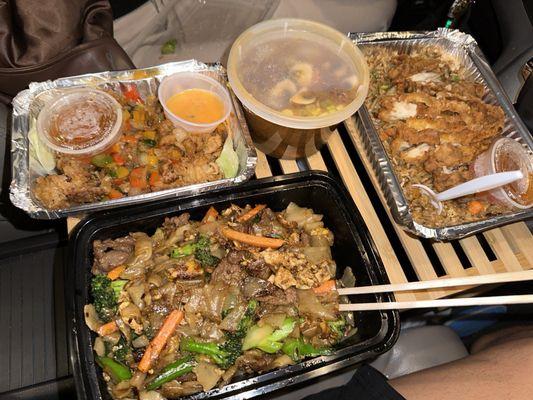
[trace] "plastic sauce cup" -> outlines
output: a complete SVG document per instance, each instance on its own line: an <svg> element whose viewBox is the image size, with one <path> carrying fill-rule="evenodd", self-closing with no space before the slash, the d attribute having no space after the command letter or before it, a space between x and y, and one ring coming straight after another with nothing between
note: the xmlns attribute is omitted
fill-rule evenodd
<svg viewBox="0 0 533 400"><path fill-rule="evenodd" d="M37 118L37 131L44 144L55 152L76 156L87 156L100 153L115 143L120 138L122 122L122 107L113 96L101 90L90 88L77 88L64 91L44 106Z"/></svg>
<svg viewBox="0 0 533 400"><path fill-rule="evenodd" d="M200 73L190 72L180 72L165 77L158 87L158 98L163 108L166 118L172 122L175 126L180 127L189 132L205 133L209 133L215 130L217 126L226 120L231 110L231 101L227 90L216 80ZM222 103L224 108L223 115L220 119L211 123L194 123L181 118L173 114L167 107L167 102L173 95L191 89L201 89L211 92L217 96Z"/></svg>
<svg viewBox="0 0 533 400"><path fill-rule="evenodd" d="M487 192L489 200L514 209L527 209L533 206L533 200L529 198L529 202L524 199L521 200L517 197L531 192L533 185L533 157L526 148L516 141L509 138L504 137L496 139L488 150L478 156L473 165L474 173L476 177L484 176L490 174L520 169L522 171L524 178L514 183L493 189Z"/></svg>

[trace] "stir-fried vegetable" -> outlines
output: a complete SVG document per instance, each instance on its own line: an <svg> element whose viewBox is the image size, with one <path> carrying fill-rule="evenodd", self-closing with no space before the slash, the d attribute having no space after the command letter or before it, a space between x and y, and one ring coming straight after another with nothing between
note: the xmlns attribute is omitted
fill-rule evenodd
<svg viewBox="0 0 533 400"><path fill-rule="evenodd" d="M153 390L168 382L188 373L191 372L196 364L196 361L191 357L184 357L164 367L154 380L149 383L146 387L147 390Z"/></svg>
<svg viewBox="0 0 533 400"><path fill-rule="evenodd" d="M130 379L132 376L130 369L121 363L116 361L111 358L107 357L96 357L96 361L105 372L108 373L115 382L118 382Z"/></svg>
<svg viewBox="0 0 533 400"><path fill-rule="evenodd" d="M219 365L226 369L233 365L243 350L243 340L247 333L253 323L254 316L258 305L256 300L251 300L248 304L247 308L239 324L238 329L234 332L228 332L226 335L226 341L222 344L207 342L200 342L190 338L187 338L181 341L180 346L181 350L194 353L204 354L209 356Z"/></svg>
<svg viewBox="0 0 533 400"><path fill-rule="evenodd" d="M342 339L346 331L346 320L342 317L335 321L328 321L328 325L331 330L338 336L339 340Z"/></svg>
<svg viewBox="0 0 533 400"><path fill-rule="evenodd" d="M266 207L266 205L262 204L261 205L257 205L244 214L243 214L237 218L238 223L239 222L244 222L249 220L256 216L258 213Z"/></svg>
<svg viewBox="0 0 533 400"><path fill-rule="evenodd" d="M93 272L97 272L99 287L119 296L120 304L103 304L114 312L107 323L100 319L93 304L86 305L84 310L87 326L99 335L94 344L95 355L112 360L115 364L105 361L107 370L119 368L114 377L106 372L107 385L113 398L146 398L150 395L170 398L189 394L227 384L235 374L259 372L282 368L305 358L326 354L349 333L354 332L354 319L339 313L337 296L334 291L335 265L331 257L332 234L312 210L292 206L302 224L287 222L286 211L275 212L262 205L241 207L232 205L225 209L209 208L201 221L191 220L189 215L170 217L152 233L132 232L128 236L95 243ZM128 278L128 284L115 293L111 286ZM132 378L121 380L129 373L120 366L131 369ZM245 241L235 240L232 231ZM309 232L305 221L315 227Z"/></svg>
<svg viewBox="0 0 533 400"><path fill-rule="evenodd" d="M174 332L176 328L183 318L183 311L179 310L173 310L167 317L155 337L146 349L141 360L138 365L138 369L143 372L147 372L153 363L158 357L161 351L165 345L168 339Z"/></svg>
<svg viewBox="0 0 533 400"><path fill-rule="evenodd" d="M229 239L233 240L254 246L262 248L278 248L282 246L285 242L284 240L280 239L252 235L241 232L228 228L222 228L222 234Z"/></svg>
<svg viewBox="0 0 533 400"><path fill-rule="evenodd" d="M102 325L97 329L97 333L101 336L106 336L111 334L117 331L118 327L115 321L111 321L107 323Z"/></svg>
<svg viewBox="0 0 533 400"><path fill-rule="evenodd" d="M297 361L307 357L311 357L321 355L326 355L331 353L331 349L327 348L316 348L312 345L303 341L303 339L298 339L289 338L285 342L281 350L295 361Z"/></svg>
<svg viewBox="0 0 533 400"><path fill-rule="evenodd" d="M91 282L91 294L94 300L93 303L100 319L105 322L110 321L117 311L119 295L127 281L125 280L115 280L113 281L105 275L96 275Z"/></svg>
<svg viewBox="0 0 533 400"><path fill-rule="evenodd" d="M172 258L179 258L189 256L194 254L195 257L202 266L203 267L210 267L214 266L219 262L219 258L212 255L210 251L210 239L205 236L200 236L196 242L192 243L188 243L182 246L173 249L170 254Z"/></svg>
<svg viewBox="0 0 533 400"><path fill-rule="evenodd" d="M283 346L282 340L289 336L294 329L296 324L296 319L287 316L279 329L275 330L268 324L262 326L254 325L249 331L243 342L243 350L247 350L253 348L258 348L267 353L277 353Z"/></svg>

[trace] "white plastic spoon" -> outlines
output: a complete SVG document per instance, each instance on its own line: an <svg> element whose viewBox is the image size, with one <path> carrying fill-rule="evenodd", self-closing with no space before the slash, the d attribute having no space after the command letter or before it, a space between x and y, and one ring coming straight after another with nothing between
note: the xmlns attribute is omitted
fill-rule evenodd
<svg viewBox="0 0 533 400"><path fill-rule="evenodd" d="M488 175L476 178L458 185L438 194L424 184L413 184L412 186L421 190L423 194L427 195L430 199L432 205L438 210L439 215L443 210L442 201L454 199L468 195L489 190L514 182L523 178L523 174L521 170L517 170L513 171L503 172Z"/></svg>

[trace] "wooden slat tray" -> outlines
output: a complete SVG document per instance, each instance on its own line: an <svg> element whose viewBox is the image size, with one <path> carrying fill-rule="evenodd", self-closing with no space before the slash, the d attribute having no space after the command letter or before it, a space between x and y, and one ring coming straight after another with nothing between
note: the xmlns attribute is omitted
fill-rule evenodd
<svg viewBox="0 0 533 400"><path fill-rule="evenodd" d="M438 243L416 237L406 232L394 222L387 208L371 167L355 137L349 134L350 129L357 129L352 120L348 120L345 124L352 124L347 131L344 126L339 126L321 152L305 159L293 160L279 160L268 157L258 151L258 161L256 171L257 178L290 173L311 169L327 171L343 182L351 195L369 229L378 250L391 283L400 283L411 281L515 271L533 268L533 236L524 222L517 223L452 242ZM397 301L437 299L454 294L469 288L468 287L397 293ZM79 220L75 218L68 218L68 226L69 232Z"/></svg>
<svg viewBox="0 0 533 400"><path fill-rule="evenodd" d="M326 147L320 152L306 159L294 160L274 160L259 152L256 173L258 178L310 169L327 171L336 176L344 183L361 213L376 244L391 283L484 274L497 272L514 271L533 268L533 236L524 222L517 223L501 228L491 230L471 237L456 241L441 243L419 238L406 232L393 221L382 195L378 188L377 179L357 140L343 126L330 137ZM399 301L410 300L423 300L441 298L468 289L468 287L398 293L396 296ZM349 119L350 129L356 129L353 121Z"/></svg>

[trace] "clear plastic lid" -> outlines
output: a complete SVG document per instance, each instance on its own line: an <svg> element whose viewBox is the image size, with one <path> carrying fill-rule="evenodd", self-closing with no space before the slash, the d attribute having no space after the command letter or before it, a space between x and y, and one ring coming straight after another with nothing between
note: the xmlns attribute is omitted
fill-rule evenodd
<svg viewBox="0 0 533 400"><path fill-rule="evenodd" d="M349 117L361 106L368 92L369 76L368 68L364 57L357 47L343 34L325 25L310 21L295 19L280 19L262 22L248 29L238 37L231 49L228 61L228 77L232 88L241 102L253 113L273 123L292 128L309 129L320 128L337 124Z"/></svg>
<svg viewBox="0 0 533 400"><path fill-rule="evenodd" d="M118 140L122 123L122 109L119 103L110 95L103 91L90 88L77 88L64 91L45 106L39 114L37 121L37 130L41 139L50 149L62 153L81 156L95 154L101 152Z"/></svg>

